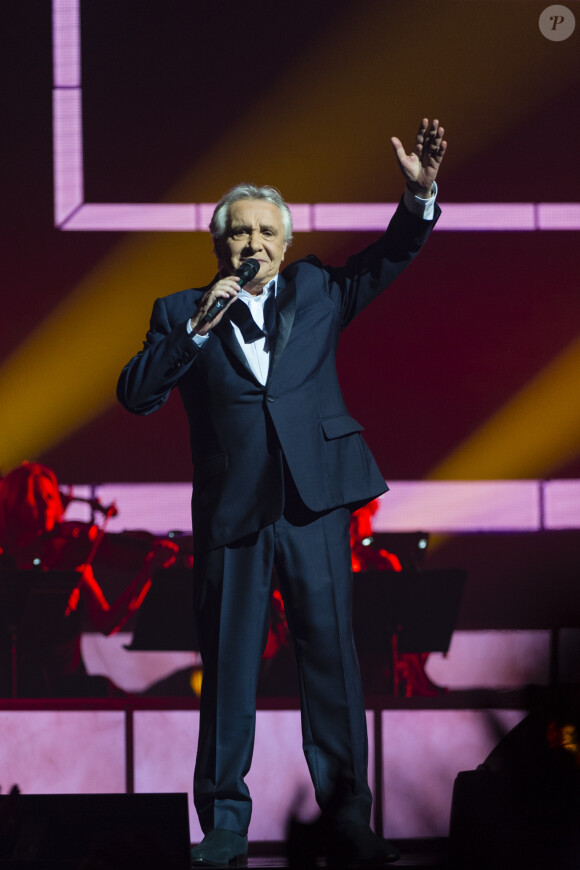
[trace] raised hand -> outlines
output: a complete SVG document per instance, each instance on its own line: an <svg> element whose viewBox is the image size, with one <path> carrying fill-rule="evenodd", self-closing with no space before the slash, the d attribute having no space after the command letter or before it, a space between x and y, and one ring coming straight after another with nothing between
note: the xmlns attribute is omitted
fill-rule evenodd
<svg viewBox="0 0 580 870"><path fill-rule="evenodd" d="M429 197L432 193L432 185L436 177L447 147L447 142L443 140L444 128L440 126L438 120L434 119L430 126L429 119L423 118L416 137L414 149L410 154L406 153L400 140L393 136L391 140L399 165L408 187L415 194L425 198Z"/></svg>

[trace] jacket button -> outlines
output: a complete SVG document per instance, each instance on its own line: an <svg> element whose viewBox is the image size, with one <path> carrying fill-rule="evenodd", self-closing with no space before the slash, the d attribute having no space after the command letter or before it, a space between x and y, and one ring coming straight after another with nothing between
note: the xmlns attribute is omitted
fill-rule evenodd
<svg viewBox="0 0 580 870"><path fill-rule="evenodd" d="M267 401L270 402L274 402L278 399L276 397L269 395L267 397Z"/></svg>

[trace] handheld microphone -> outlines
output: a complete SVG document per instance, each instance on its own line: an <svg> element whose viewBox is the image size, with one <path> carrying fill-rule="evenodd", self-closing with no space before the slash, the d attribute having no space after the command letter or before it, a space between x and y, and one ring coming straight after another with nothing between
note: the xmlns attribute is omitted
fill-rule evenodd
<svg viewBox="0 0 580 870"><path fill-rule="evenodd" d="M260 265L259 261L253 258L247 258L235 272L234 277L238 278L240 290L254 278L260 269ZM226 298L219 298L214 302L202 320L202 323L209 323L230 301L230 297Z"/></svg>

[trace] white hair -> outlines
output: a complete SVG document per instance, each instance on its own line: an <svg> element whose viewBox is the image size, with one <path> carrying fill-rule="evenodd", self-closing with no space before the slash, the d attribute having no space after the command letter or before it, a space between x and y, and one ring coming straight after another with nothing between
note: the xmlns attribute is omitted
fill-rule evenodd
<svg viewBox="0 0 580 870"><path fill-rule="evenodd" d="M274 204L280 210L286 244L291 244L293 228L290 209L280 193L276 188L269 186L258 186L247 183L239 183L224 194L216 206L209 225L210 232L216 245L227 233L229 212L230 205L239 200L248 199L257 199L266 200Z"/></svg>

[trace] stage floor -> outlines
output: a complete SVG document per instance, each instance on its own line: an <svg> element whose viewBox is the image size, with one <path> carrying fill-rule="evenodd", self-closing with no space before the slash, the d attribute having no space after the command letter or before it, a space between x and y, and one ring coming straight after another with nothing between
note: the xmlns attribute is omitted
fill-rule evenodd
<svg viewBox="0 0 580 870"><path fill-rule="evenodd" d="M401 854L401 859L390 866L394 868L402 867L427 868L446 868L448 848L448 838L419 838L418 839L392 840L397 846ZM250 852L248 860L248 867L263 870L270 868L287 868L288 864L283 843L264 843L254 844L250 843ZM322 868L327 866L321 858L317 866Z"/></svg>

